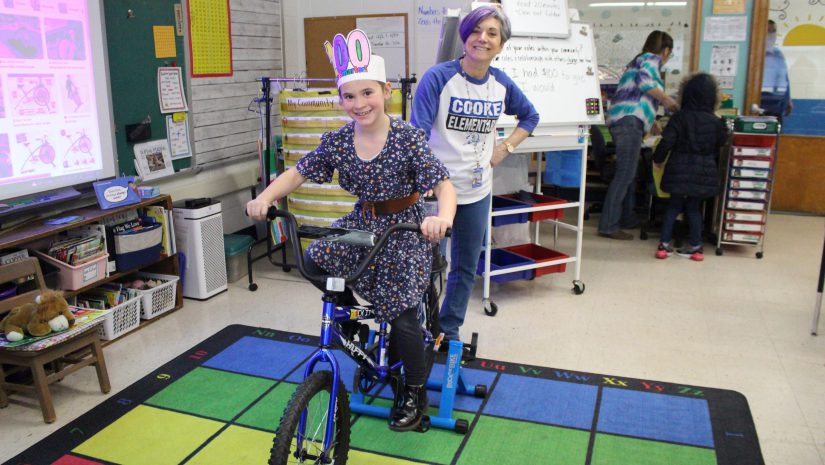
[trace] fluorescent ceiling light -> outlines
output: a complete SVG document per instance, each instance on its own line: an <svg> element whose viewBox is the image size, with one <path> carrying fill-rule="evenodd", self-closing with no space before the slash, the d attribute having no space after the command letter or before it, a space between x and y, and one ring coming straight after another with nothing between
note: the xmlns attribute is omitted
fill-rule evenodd
<svg viewBox="0 0 825 465"><path fill-rule="evenodd" d="M593 3L589 4L589 7L629 7L652 6L686 6L687 2L685 1L654 1L650 2L605 2Z"/></svg>
<svg viewBox="0 0 825 465"><path fill-rule="evenodd" d="M591 7L602 7L623 6L643 6L646 4L643 2L611 2L609 3L592 3L588 5Z"/></svg>

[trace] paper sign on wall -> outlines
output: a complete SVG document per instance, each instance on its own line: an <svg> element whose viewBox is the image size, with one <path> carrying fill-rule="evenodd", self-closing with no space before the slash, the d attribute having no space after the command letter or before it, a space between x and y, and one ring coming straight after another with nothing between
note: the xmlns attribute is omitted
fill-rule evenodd
<svg viewBox="0 0 825 465"><path fill-rule="evenodd" d="M169 113L183 111L188 111L187 105L183 89L182 70L180 67L159 67L157 73L158 93L161 113Z"/></svg>

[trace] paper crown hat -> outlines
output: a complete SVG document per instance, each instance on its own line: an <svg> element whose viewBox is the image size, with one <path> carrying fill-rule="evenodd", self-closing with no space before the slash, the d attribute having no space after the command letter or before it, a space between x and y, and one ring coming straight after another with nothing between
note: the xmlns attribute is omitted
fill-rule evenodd
<svg viewBox="0 0 825 465"><path fill-rule="evenodd" d="M372 80L387 83L384 58L371 54L371 45L365 32L358 28L349 32L346 37L339 33L333 39L331 44L328 40L324 44L325 50L335 72L338 87L348 82L359 80Z"/></svg>

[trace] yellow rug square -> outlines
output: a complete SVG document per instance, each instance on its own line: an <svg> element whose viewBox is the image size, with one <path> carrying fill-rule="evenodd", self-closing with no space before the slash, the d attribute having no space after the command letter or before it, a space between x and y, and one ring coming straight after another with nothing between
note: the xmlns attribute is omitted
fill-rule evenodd
<svg viewBox="0 0 825 465"><path fill-rule="evenodd" d="M273 433L237 426L231 425L202 449L189 461L186 465L216 465L239 464L264 464L268 463L274 435Z"/></svg>
<svg viewBox="0 0 825 465"><path fill-rule="evenodd" d="M122 465L177 465L223 427L224 423L141 405L117 420L74 449L76 453Z"/></svg>

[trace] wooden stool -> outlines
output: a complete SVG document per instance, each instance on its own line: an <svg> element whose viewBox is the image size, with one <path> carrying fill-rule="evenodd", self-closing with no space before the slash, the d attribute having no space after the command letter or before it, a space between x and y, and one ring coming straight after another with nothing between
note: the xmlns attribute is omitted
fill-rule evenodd
<svg viewBox="0 0 825 465"><path fill-rule="evenodd" d="M91 365L95 366L101 391L107 394L111 388L107 370L96 325L90 325L89 329L55 345L41 350L15 350L8 348L0 349L0 409L8 406L8 391L34 391L39 401L45 423L55 422L56 416L49 388L49 384L60 380L81 368ZM37 259L33 258L0 267L0 283L8 282L21 277L34 276L38 289L7 299L0 302L0 317L14 306L33 301L36 296L45 286ZM6 381L7 375L3 368L3 364L18 367L15 372L25 369L31 370L32 378L31 384ZM47 372L46 364L52 364L53 368Z"/></svg>
<svg viewBox="0 0 825 465"><path fill-rule="evenodd" d="M34 391L39 401L45 423L51 423L57 420L50 391L49 385L86 366L95 365L101 392L108 393L111 388L96 324L88 331L57 345L38 351L24 351L0 350L0 409L8 405L8 391ZM5 364L29 369L32 374L32 384L24 384L7 381L1 364ZM54 370L47 373L46 364L54 363Z"/></svg>

